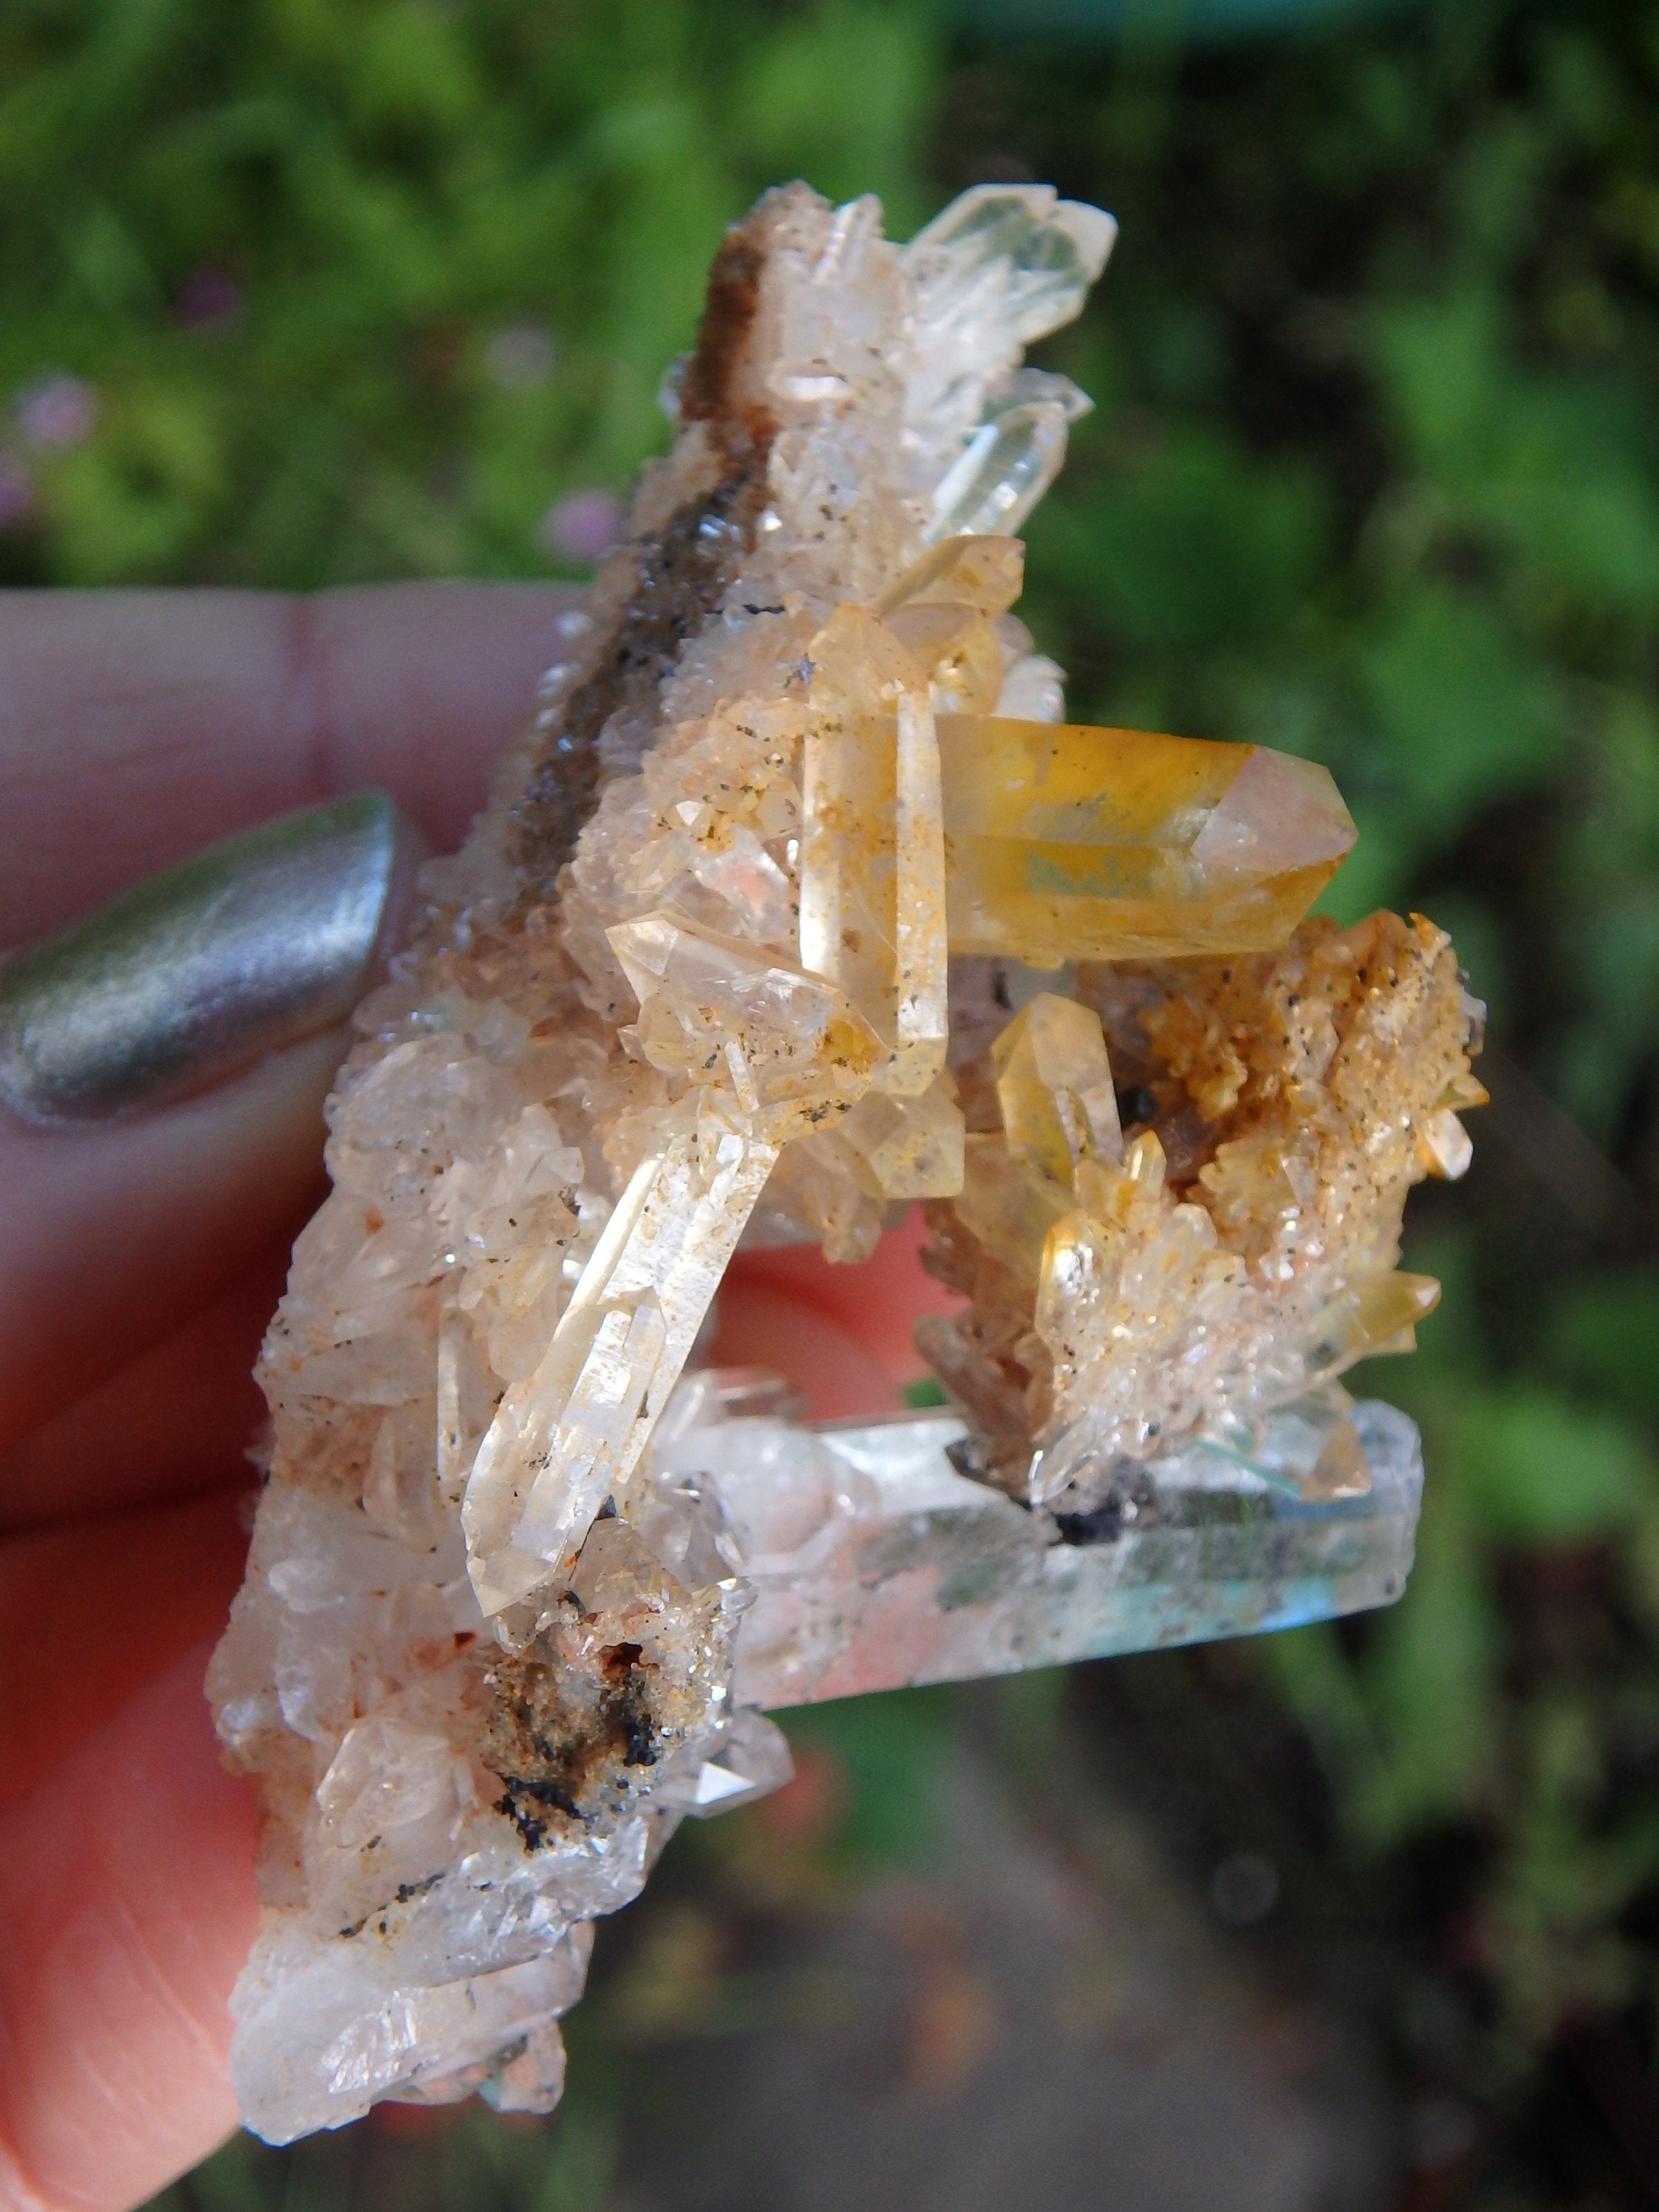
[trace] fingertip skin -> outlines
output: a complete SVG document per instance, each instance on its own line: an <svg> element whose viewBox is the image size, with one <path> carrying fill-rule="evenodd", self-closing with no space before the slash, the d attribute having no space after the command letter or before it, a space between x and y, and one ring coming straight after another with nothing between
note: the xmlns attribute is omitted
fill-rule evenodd
<svg viewBox="0 0 1659 2212"><path fill-rule="evenodd" d="M811 1419L879 1418L898 1409L899 1390L885 1363L836 1318L822 1311L812 1300L767 1282L728 1276L719 1291L716 1328L711 1350L713 1364L724 1367L762 1367L781 1376L804 1394Z"/></svg>
<svg viewBox="0 0 1659 2212"><path fill-rule="evenodd" d="M246 1559L246 1480L190 1498L150 1504L87 1521L70 1521L10 1537L0 1547L0 1813L28 1799L48 1777L128 1705L137 1686L166 1672L181 1654L222 1633ZM52 1619L70 1590L79 1625L72 1638L42 1635L41 1624Z"/></svg>
<svg viewBox="0 0 1659 2212"><path fill-rule="evenodd" d="M214 1488L246 1489L251 1479L246 1455L267 1410L252 1373L269 1320L283 1291L289 1260L289 1238L265 1251L224 1294L102 1383L70 1401L11 1446L0 1445L0 1536L51 1528L70 1516L81 1520L180 1499ZM204 1627L179 1640L193 1642Z"/></svg>
<svg viewBox="0 0 1659 2212"><path fill-rule="evenodd" d="M560 652L559 619L580 597L573 586L535 583L425 582L349 587L305 597L232 589L40 590L0 592L0 816L9 832L9 867L0 881L0 945L28 943L210 842L306 803L371 784L386 788L438 850L452 849L483 799L491 764L531 711L536 678Z"/></svg>
<svg viewBox="0 0 1659 2212"><path fill-rule="evenodd" d="M281 1237L291 1239L322 1194L323 1106L349 1039L340 1030L293 1045L196 1098L131 1121L53 1132L27 1128L0 1115L0 1446L14 1442L100 1384L216 1297Z"/></svg>
<svg viewBox="0 0 1659 2212"><path fill-rule="evenodd" d="M252 1939L258 1917L253 1871L256 1821L252 1788L222 1767L201 1685L210 1646L200 1644L151 1680L23 1800L0 1816L0 2212L126 2212L202 2158L237 2124L227 2072L229 1992Z"/></svg>
<svg viewBox="0 0 1659 2212"><path fill-rule="evenodd" d="M900 1226L884 1234L874 1258L856 1266L830 1263L815 1245L784 1246L738 1253L719 1293L719 1329L713 1352L718 1364L758 1364L773 1367L807 1392L815 1418L875 1416L895 1409L905 1386L926 1373L914 1341L915 1323L925 1315L960 1312L964 1302L926 1273L920 1258L926 1231L920 1206L914 1206Z"/></svg>

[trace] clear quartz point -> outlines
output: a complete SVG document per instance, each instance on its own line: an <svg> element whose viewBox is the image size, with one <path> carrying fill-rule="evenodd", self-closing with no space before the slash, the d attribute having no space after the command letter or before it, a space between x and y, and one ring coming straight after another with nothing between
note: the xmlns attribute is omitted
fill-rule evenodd
<svg viewBox="0 0 1659 2212"><path fill-rule="evenodd" d="M246 1575L207 1682L227 1759L259 1786L261 1923L233 1998L232 2076L246 2123L273 2142L349 2121L381 2098L548 2111L564 2080L560 2020L581 1992L595 1919L635 1897L680 1820L739 1807L788 1780L787 1745L763 1708L1285 1625L1392 1600L1409 1569L1420 1478L1415 1431L1386 1407L1351 1404L1337 1378L1359 1358L1407 1349L1437 1287L1396 1266L1407 1188L1466 1168L1480 1015L1434 926L1381 915L1346 931L1306 913L1354 836L1326 771L1267 749L1066 724L1061 677L1019 621L1020 521L1056 471L1084 396L1022 351L1077 313L1112 244L1112 218L1036 185L976 187L899 248L868 196L836 210L799 184L767 194L719 251L697 346L664 382L674 446L641 480L624 543L601 563L461 853L428 866L416 938L365 1005L328 1109L330 1195L303 1233L257 1370L271 1415ZM778 1377L708 1364L721 1277L740 1244L803 1241L857 1261L910 1202L924 1207L927 1264L957 1297L917 1330L950 1411L817 1427Z"/></svg>
<svg viewBox="0 0 1659 2212"><path fill-rule="evenodd" d="M758 1594L743 1629L734 1688L738 1698L774 1709L894 1686L976 1676L1289 1626L1388 1603L1400 1595L1411 1566L1423 1476L1416 1428L1393 1407L1358 1404L1346 1422L1364 1482L1328 1496L1306 1495L1206 1440L1139 1464L1119 1462L1104 1498L1037 1516L957 1469L968 1434L960 1419L944 1413L807 1429L744 1420L684 1432L668 1454L678 1468L720 1465L716 1484Z"/></svg>
<svg viewBox="0 0 1659 2212"><path fill-rule="evenodd" d="M790 1780L793 1770L785 1735L751 1704L736 1706L721 1730L673 1772L665 1772L660 1787L663 1802L698 1817L711 1817L767 1794Z"/></svg>
<svg viewBox="0 0 1659 2212"><path fill-rule="evenodd" d="M994 287L996 295L995 325L1021 347L1033 343L1075 319L1103 267L1117 233L1114 217L1091 205L1060 199L1049 186L988 184L964 191L911 240L903 255L916 292L918 315L927 325L939 325L963 315L967 304Z"/></svg>
<svg viewBox="0 0 1659 2212"><path fill-rule="evenodd" d="M982 400L984 418L935 490L927 534L934 541L958 534L1012 533L1023 522L1057 476L1065 460L1069 424L1091 410L1093 402L1066 377L1024 368L1013 371Z"/></svg>
<svg viewBox="0 0 1659 2212"><path fill-rule="evenodd" d="M1036 399L1012 406L976 428L954 465L938 486L928 524L928 537L935 540L958 534L1010 533L1019 526L1060 472L1066 455L1068 416L1061 404L1051 399Z"/></svg>

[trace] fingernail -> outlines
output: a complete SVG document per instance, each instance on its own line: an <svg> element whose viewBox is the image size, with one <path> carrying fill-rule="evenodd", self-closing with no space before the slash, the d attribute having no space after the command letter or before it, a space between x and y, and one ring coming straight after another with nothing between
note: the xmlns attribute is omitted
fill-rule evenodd
<svg viewBox="0 0 1659 2212"><path fill-rule="evenodd" d="M40 1123L106 1118L208 1085L268 1053L343 1022L366 987L402 902L419 844L386 794L368 791L296 812L205 849L0 967L0 1097L18 1115Z"/></svg>

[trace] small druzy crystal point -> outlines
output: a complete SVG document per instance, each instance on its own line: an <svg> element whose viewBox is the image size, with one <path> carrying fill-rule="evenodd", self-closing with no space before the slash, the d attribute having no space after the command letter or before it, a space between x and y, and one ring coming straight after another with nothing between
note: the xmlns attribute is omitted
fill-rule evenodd
<svg viewBox="0 0 1659 2212"><path fill-rule="evenodd" d="M1118 1106L1099 1015L1079 1002L1045 992L1037 994L994 1041L990 1056L1007 1152L1047 1172L1062 1188L1070 1188L1078 1164L1088 1151L1121 1158L1122 1141Z"/></svg>
<svg viewBox="0 0 1659 2212"><path fill-rule="evenodd" d="M1304 917L1355 834L1326 771L1273 750L1066 723L1060 675L1012 614L1023 568L1015 529L1057 471L1083 395L1021 355L1077 313L1112 243L1112 219L1036 186L979 186L900 248L867 198L836 210L799 185L767 195L716 255L697 349L678 374L673 451L644 474L624 544L606 559L461 854L428 867L417 938L364 1007L329 1111L331 1194L302 1237L258 1369L272 1419L247 1577L209 1678L222 1743L262 1792L261 1929L234 1998L233 2072L246 2119L273 2141L352 2118L380 2097L550 2109L563 2080L558 2019L580 1992L593 1918L629 1900L679 1819L741 1803L787 1778L787 1751L763 1707L1285 1624L1389 1601L1409 1570L1421 1470L1411 1425L1337 1380L1360 1357L1407 1348L1437 1286L1396 1267L1408 1185L1464 1170L1479 1018L1440 931L1382 915L1349 930ZM905 1201L926 1204L931 1265L963 1301L919 1334L952 1410L815 1430L775 1378L698 1364L712 1301L740 1242L802 1239L855 1260Z"/></svg>

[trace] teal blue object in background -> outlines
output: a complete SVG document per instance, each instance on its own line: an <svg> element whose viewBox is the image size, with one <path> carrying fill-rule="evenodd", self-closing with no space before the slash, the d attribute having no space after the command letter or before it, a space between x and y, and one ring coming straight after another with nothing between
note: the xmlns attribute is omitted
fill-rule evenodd
<svg viewBox="0 0 1659 2212"><path fill-rule="evenodd" d="M988 34L1016 38L1054 33L1103 40L1136 40L1173 44L1218 41L1232 38L1333 27L1409 9L1422 0L961 0L957 20Z"/></svg>

